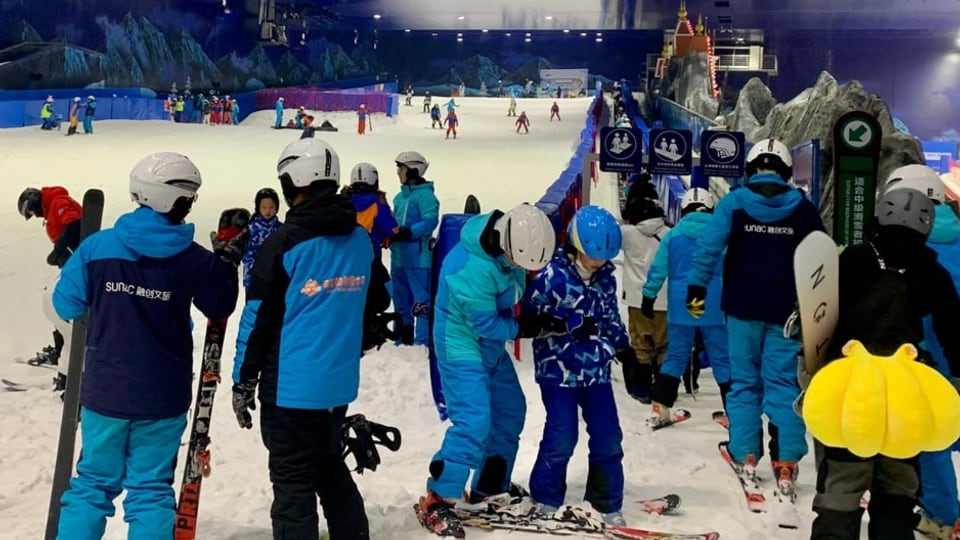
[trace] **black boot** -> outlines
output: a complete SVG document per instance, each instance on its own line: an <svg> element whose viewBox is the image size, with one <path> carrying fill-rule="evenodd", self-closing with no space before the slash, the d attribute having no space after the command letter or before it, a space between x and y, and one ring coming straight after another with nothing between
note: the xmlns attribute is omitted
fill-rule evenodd
<svg viewBox="0 0 960 540"><path fill-rule="evenodd" d="M846 540L859 538L863 510L844 512L832 510L813 508L818 515L813 522L810 540Z"/></svg>
<svg viewBox="0 0 960 540"><path fill-rule="evenodd" d="M412 325L408 325L404 324L400 326L400 338L401 344L406 345L413 345L414 341L415 327Z"/></svg>
<svg viewBox="0 0 960 540"><path fill-rule="evenodd" d="M653 386L651 395L652 401L668 407L673 407L676 401L678 395L680 380L669 375L661 374Z"/></svg>
<svg viewBox="0 0 960 540"><path fill-rule="evenodd" d="M718 384L719 389L723 408L726 412L727 402L727 396L730 391L731 387L731 383L729 382Z"/></svg>
<svg viewBox="0 0 960 540"><path fill-rule="evenodd" d="M653 378L653 369L650 364L625 362L622 364L623 374L626 388L631 397L645 404L650 404Z"/></svg>

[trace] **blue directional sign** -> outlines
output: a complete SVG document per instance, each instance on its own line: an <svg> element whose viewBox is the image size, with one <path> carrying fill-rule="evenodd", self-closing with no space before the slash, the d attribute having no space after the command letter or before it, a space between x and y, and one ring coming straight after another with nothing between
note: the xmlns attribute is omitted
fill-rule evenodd
<svg viewBox="0 0 960 540"><path fill-rule="evenodd" d="M740 132L707 130L702 132L701 139L700 164L704 175L729 178L738 178L743 177L746 151L744 133Z"/></svg>
<svg viewBox="0 0 960 540"><path fill-rule="evenodd" d="M600 151L599 166L601 171L608 172L628 173L641 171L642 165L642 138L638 132L631 128L619 128L605 127L600 129Z"/></svg>
<svg viewBox="0 0 960 540"><path fill-rule="evenodd" d="M692 132L684 129L658 129L651 131L650 138L649 161L649 172L653 174L689 175L692 167Z"/></svg>

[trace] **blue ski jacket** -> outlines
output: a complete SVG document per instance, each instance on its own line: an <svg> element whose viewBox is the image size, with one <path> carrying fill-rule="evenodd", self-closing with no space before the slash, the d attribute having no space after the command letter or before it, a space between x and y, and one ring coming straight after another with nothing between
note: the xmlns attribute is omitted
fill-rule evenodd
<svg viewBox="0 0 960 540"><path fill-rule="evenodd" d="M461 242L452 249L444 260L439 276L435 304L434 340L437 357L439 362L478 362L495 359L506 354L505 342L515 338L519 328L514 316L514 307L521 297L525 286L525 275L523 270L508 263L502 255L491 255L492 250L482 245L482 237L487 236L502 213L494 212L476 216L468 220L461 231Z"/></svg>
<svg viewBox="0 0 960 540"><path fill-rule="evenodd" d="M193 242L194 228L193 224L173 225L166 217L145 206L120 217L112 229L106 229L84 240L68 261L54 290L53 301L57 315L66 320L74 320L89 309L85 366L82 377L81 405L103 415L134 420L155 420L186 414L191 400L193 361L190 309L192 303L211 320L228 317L235 308L238 291L237 272L223 263L211 252Z"/></svg>
<svg viewBox="0 0 960 540"><path fill-rule="evenodd" d="M346 405L357 398L364 307L371 274L373 251L368 234L356 222L356 213L349 198L331 193L317 193L288 211L285 223L268 238L254 264L237 339L237 358L233 371L233 382L259 381L261 401L288 408L318 410Z"/></svg>
<svg viewBox="0 0 960 540"><path fill-rule="evenodd" d="M269 220L257 213L251 220L248 226L250 234L247 250L242 258L243 268L243 283L244 287L249 287L250 274L254 262L267 238L274 232L279 229L282 223L276 215Z"/></svg>
<svg viewBox="0 0 960 540"><path fill-rule="evenodd" d="M647 276L647 280L643 290L643 297L656 298L668 276L668 308L667 313L669 324L676 324L688 326L712 326L725 324L725 317L721 309L721 282L722 260L718 260L707 288L706 311L699 319L694 319L686 310L685 302L691 269L691 262L698 240L711 225L713 218L713 214L702 212L692 212L681 218L677 225L666 233L662 240Z"/></svg>
<svg viewBox="0 0 960 540"><path fill-rule="evenodd" d="M395 242L391 244L392 265L404 268L431 268L432 253L429 247L432 234L439 222L439 202L434 193L433 183L425 181L418 184L404 184L392 202L398 226L410 228L412 236L411 241Z"/></svg>
<svg viewBox="0 0 960 540"><path fill-rule="evenodd" d="M949 206L941 204L936 206L933 228L928 239L927 245L937 253L937 260L949 273L955 287L960 291L960 220ZM949 378L951 376L950 365L934 329L932 317L927 315L923 320L924 340L924 346L936 360L939 371Z"/></svg>
<svg viewBox="0 0 960 540"><path fill-rule="evenodd" d="M564 320L576 313L597 323L599 333L586 339L578 339L570 334L533 339L536 382L543 385L570 387L582 387L610 382L610 365L617 351L629 345L628 335L619 313L614 266L609 261L593 274L587 283L580 277L570 256L562 248L545 268L538 273L527 289L522 308L525 315L549 314Z"/></svg>
<svg viewBox="0 0 960 540"><path fill-rule="evenodd" d="M815 207L797 189L790 189L778 175L771 173L757 173L750 178L746 186L733 191L718 201L711 226L700 239L692 259L689 283L706 288L716 270L718 261L723 260L723 281L721 307L726 314L745 320L761 321L773 324L783 324L796 306L796 297L793 268L793 255L796 247L806 235L815 230L823 230L823 224ZM778 187L762 184L777 184L782 188L779 193L767 196L760 193L765 190Z"/></svg>

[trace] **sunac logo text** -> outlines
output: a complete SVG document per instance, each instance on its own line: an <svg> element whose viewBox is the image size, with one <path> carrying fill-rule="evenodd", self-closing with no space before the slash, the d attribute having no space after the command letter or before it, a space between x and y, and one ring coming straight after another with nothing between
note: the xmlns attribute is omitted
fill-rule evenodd
<svg viewBox="0 0 960 540"><path fill-rule="evenodd" d="M360 291L365 284L366 280L366 276L342 276L340 277L328 279L321 282L311 279L308 280L301 289L301 293L311 297L321 292L327 293L350 292Z"/></svg>

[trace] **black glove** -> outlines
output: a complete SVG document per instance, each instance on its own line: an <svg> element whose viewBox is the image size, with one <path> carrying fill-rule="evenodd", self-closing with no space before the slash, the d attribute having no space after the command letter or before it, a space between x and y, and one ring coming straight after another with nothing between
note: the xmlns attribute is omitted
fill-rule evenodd
<svg viewBox="0 0 960 540"><path fill-rule="evenodd" d="M637 365L639 361L634 350L628 346L616 352L616 357L617 361L624 365Z"/></svg>
<svg viewBox="0 0 960 540"><path fill-rule="evenodd" d="M544 314L529 316L522 316L517 319L519 327L517 338L530 338L543 337L567 333L567 325L565 321L552 315Z"/></svg>
<svg viewBox="0 0 960 540"><path fill-rule="evenodd" d="M412 241L413 239L410 227L399 227L398 231L392 236L392 241L397 242Z"/></svg>
<svg viewBox="0 0 960 540"><path fill-rule="evenodd" d="M687 292L686 305L687 310L693 318L697 319L704 314L706 306L705 302L706 294L706 288L701 286L694 285L690 285Z"/></svg>
<svg viewBox="0 0 960 540"><path fill-rule="evenodd" d="M585 317L578 314L574 314L566 320L566 325L569 332L576 340L587 340L599 333L599 329L594 319L590 317Z"/></svg>
<svg viewBox="0 0 960 540"><path fill-rule="evenodd" d="M61 268L65 265L71 254L69 250L59 248L55 246L46 259L47 264Z"/></svg>
<svg viewBox="0 0 960 540"><path fill-rule="evenodd" d="M655 317L654 308L655 298L643 296L640 311L643 316L649 319L654 319Z"/></svg>
<svg viewBox="0 0 960 540"><path fill-rule="evenodd" d="M256 381L243 381L232 386L232 406L238 422L239 426L244 429L252 429L252 419L249 411L256 409L255 395L257 383Z"/></svg>
<svg viewBox="0 0 960 540"><path fill-rule="evenodd" d="M230 265L235 269L239 266L246 251L249 238L249 230L245 228L239 233L229 238L223 238L224 233L211 232L210 235L213 251L222 261Z"/></svg>

